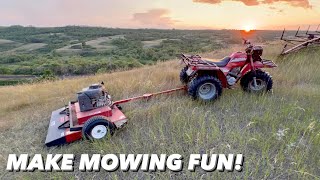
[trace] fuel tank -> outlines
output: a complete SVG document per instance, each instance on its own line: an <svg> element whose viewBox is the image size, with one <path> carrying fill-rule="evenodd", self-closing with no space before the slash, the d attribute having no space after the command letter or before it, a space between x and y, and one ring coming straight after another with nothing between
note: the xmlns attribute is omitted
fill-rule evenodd
<svg viewBox="0 0 320 180"><path fill-rule="evenodd" d="M234 53L233 53L230 55L230 59L231 57L230 63L245 63L247 59L247 54L244 52L236 52Z"/></svg>

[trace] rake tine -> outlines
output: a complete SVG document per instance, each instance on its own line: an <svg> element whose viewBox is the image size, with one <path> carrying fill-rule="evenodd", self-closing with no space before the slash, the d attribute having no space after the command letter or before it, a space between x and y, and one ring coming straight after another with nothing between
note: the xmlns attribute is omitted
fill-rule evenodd
<svg viewBox="0 0 320 180"><path fill-rule="evenodd" d="M306 35L308 35L310 28L310 24L306 33Z"/></svg>
<svg viewBox="0 0 320 180"><path fill-rule="evenodd" d="M285 27L282 33L281 40L283 40L283 38L285 31Z"/></svg>
<svg viewBox="0 0 320 180"><path fill-rule="evenodd" d="M296 33L295 37L298 37L298 34L300 30L300 25Z"/></svg>

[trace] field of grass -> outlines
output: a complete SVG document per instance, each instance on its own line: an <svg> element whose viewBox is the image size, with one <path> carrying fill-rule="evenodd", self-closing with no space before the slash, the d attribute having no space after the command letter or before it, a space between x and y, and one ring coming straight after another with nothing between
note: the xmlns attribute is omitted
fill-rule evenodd
<svg viewBox="0 0 320 180"><path fill-rule="evenodd" d="M117 47L112 44L112 41L115 39L122 39L125 37L122 35L117 35L113 36L105 37L101 37L85 42L85 44L86 46L91 48L92 49L96 52L102 52L107 50L111 50L117 48ZM74 55L78 55L88 50L86 47L82 47L82 43L75 43L77 44L68 45L64 47L58 49L55 51L61 55L70 55L68 56ZM74 47L78 47L79 48L74 48Z"/></svg>
<svg viewBox="0 0 320 180"><path fill-rule="evenodd" d="M4 39L0 39L0 45L5 44L10 44L15 42L13 41Z"/></svg>
<svg viewBox="0 0 320 180"><path fill-rule="evenodd" d="M28 43L30 44L25 44L17 47L3 53L8 53L23 52L28 52L43 48L44 47L48 44L42 43Z"/></svg>
<svg viewBox="0 0 320 180"><path fill-rule="evenodd" d="M24 53L37 50L42 48L46 46L48 44L42 43L27 43L25 44L9 40L5 39L0 39L0 52L2 52L2 55L6 54L23 53Z"/></svg>
<svg viewBox="0 0 320 180"><path fill-rule="evenodd" d="M0 75L0 86L2 86L15 85L21 83L19 84L30 82L37 77L33 76L29 76L17 75Z"/></svg>
<svg viewBox="0 0 320 180"><path fill-rule="evenodd" d="M21 75L35 75L40 76L49 71L55 76L76 75L87 75L104 72L111 72L118 69L127 69L156 63L158 61L164 61L172 59L179 53L198 53L209 52L227 47L231 44L241 44L242 38L246 38L256 42L262 42L274 40L281 35L281 31L254 31L247 33L237 30L168 30L146 29L126 29L94 27L69 26L65 27L40 28L34 27L10 26L0 28L0 74Z"/></svg>
<svg viewBox="0 0 320 180"><path fill-rule="evenodd" d="M118 38L122 39L126 37L122 35L114 35L116 36L102 37L92 40L88 41L87 40L86 44L100 50L103 50L115 48L117 48L112 45L112 41L115 39L120 39Z"/></svg>
<svg viewBox="0 0 320 180"><path fill-rule="evenodd" d="M178 75L181 67L176 60L122 72L47 82L6 87L0 87L0 97L2 101L0 108L0 179L18 178L37 179L92 179L110 179L160 179L259 179L315 179L320 178L320 114L319 110L320 94L320 74L318 73L320 65L320 49L310 49L284 57L277 57L282 47L273 45L265 47L265 58L272 59L280 66L276 69L268 70L274 79L274 92L261 96L252 95L242 92L240 88L229 90L224 90L223 95L218 101L206 104L192 100L183 92L155 98L149 101L140 101L129 103L124 106L124 112L130 119L125 128L119 131L109 140L91 143L87 141L81 141L60 147L46 148L44 142L51 112L63 106L70 100L75 99L76 93L84 87L103 80L108 90L115 100L180 86ZM4 170L8 153L29 154L41 153L45 155L49 153L71 153L77 156L84 153L94 154L125 153L145 153L170 154L177 153L181 154L186 158L193 153L223 154L234 153L242 153L245 158L243 171L234 173L220 172L205 173L199 169L194 172L184 171L176 173L172 172L131 172L125 173L120 171L112 172L85 173L77 171L79 163L75 163L76 172L54 172L48 173L36 172L8 172ZM227 51L204 54L213 57L220 56Z"/></svg>
<svg viewBox="0 0 320 180"><path fill-rule="evenodd" d="M149 48L158 46L164 41L162 40L167 40L165 39L156 39L158 40L148 41L142 41L144 49L145 48Z"/></svg>
<svg viewBox="0 0 320 180"><path fill-rule="evenodd" d="M5 52L13 49L18 47L22 45L22 43L18 43L10 40L4 39L0 39L0 52Z"/></svg>

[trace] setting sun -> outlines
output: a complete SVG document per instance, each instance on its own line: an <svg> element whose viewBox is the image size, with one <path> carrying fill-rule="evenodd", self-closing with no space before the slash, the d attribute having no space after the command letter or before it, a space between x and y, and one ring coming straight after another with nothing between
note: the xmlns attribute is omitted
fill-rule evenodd
<svg viewBox="0 0 320 180"><path fill-rule="evenodd" d="M251 32L249 31L254 30L254 27L252 25L247 25L243 27L243 30L246 32Z"/></svg>

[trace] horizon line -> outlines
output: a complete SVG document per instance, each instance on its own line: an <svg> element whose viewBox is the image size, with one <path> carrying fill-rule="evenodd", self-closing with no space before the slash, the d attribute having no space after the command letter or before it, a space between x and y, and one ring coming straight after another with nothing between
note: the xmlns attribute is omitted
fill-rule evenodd
<svg viewBox="0 0 320 180"><path fill-rule="evenodd" d="M213 29L207 28L203 28L196 29L198 28L193 29L175 28L152 28L148 27L142 28L143 27L139 28L119 27L113 27L101 26L83 25L71 25L53 26L44 26L26 25L21 25L18 24L14 25L0 25L0 28L8 28L16 26L19 27L23 27L28 28L26 27L43 28L54 28L73 27L84 27L99 28L114 29L118 29L137 30L181 30L200 31L211 31L209 30L216 31L228 30L239 31L244 31L244 29L233 29L223 28L219 29L211 28ZM283 31L283 29L253 29L250 31ZM295 29L287 29L287 31L292 31ZM310 26L312 26L311 24ZM298 25L297 27L299 27Z"/></svg>

